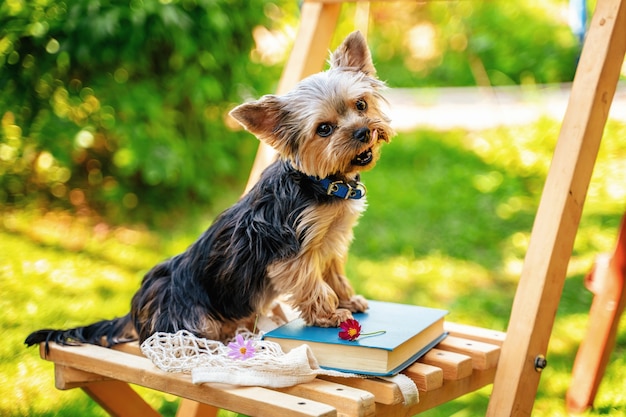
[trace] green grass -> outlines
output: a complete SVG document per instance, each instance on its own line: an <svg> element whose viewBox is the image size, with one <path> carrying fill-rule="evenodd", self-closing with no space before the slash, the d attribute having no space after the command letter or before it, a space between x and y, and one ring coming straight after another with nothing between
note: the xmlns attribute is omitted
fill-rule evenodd
<svg viewBox="0 0 626 417"><path fill-rule="evenodd" d="M557 122L542 120L530 126L473 132L457 131L444 132L420 131L401 134L386 148L376 169L365 174L370 207L356 230L347 270L356 290L370 298L442 307L451 310L450 320L505 330L531 227L558 130ZM79 390L55 391L52 364L39 359L37 349L25 349L23 339L30 331L44 327L67 327L124 314L144 272L161 259L184 250L210 222L217 209L210 213L191 212L173 227L149 230L141 226L111 226L93 218L75 217L61 211L41 212L35 209L3 213L0 225L0 317L2 340L0 347L0 416L105 416L104 412ZM564 398L569 382L573 359L587 325L587 314L592 296L584 287L582 279L597 253L611 250L626 198L623 161L626 154L626 126L611 122L591 186L548 353L549 366L542 375L533 416L565 416ZM623 382L626 378L626 327L622 320L615 349L593 411L587 416L626 416L626 399ZM428 412L427 416L472 416L484 414L490 391L489 387ZM166 415L175 415L176 398L141 389L150 403ZM236 199L236 192L225 198L224 205Z"/></svg>

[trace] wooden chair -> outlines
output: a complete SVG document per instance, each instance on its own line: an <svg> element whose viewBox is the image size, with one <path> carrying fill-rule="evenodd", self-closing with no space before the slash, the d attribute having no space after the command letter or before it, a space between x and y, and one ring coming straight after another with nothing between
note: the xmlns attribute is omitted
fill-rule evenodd
<svg viewBox="0 0 626 417"><path fill-rule="evenodd" d="M420 391L420 402L410 408L404 407L402 393L396 384L380 379L321 377L312 382L282 389L272 389L257 387L241 387L219 384L193 385L190 375L164 372L155 367L152 362L141 354L137 343L130 343L110 349L92 345L74 346L51 345L47 355L42 344L40 351L42 357L55 363L55 386L62 390L80 387L114 417L153 416L159 415L127 384L136 384L184 398L176 416L215 416L219 407L254 416L335 416L412 415L492 383L505 333L448 323L447 328L451 336L403 372L414 381Z"/></svg>
<svg viewBox="0 0 626 417"><path fill-rule="evenodd" d="M624 214L613 253L599 255L594 266L585 279L585 285L594 295L590 311L588 329L576 356L572 373L572 381L566 397L567 409L572 412L581 413L592 406L602 378L615 345L619 322L626 306L626 214Z"/></svg>
<svg viewBox="0 0 626 417"><path fill-rule="evenodd" d="M317 379L311 383L280 390L212 384L193 385L187 375L163 373L139 354L136 344L124 345L114 350L93 346L67 347L52 345L48 355L41 349L42 357L55 363L56 386L60 389L80 387L114 416L157 415L127 384L141 385L184 397L177 416L215 416L217 407L257 416L369 416L373 415L406 416L415 414L493 382L493 389L487 411L487 416L530 416L532 410L565 277L589 182L626 49L626 0L598 0L580 60L563 123L534 224L524 265L515 297L506 337L502 333L447 323L452 336L406 371L420 388L420 403L414 406L404 407L397 386L386 381L370 379L356 380ZM278 87L278 93L284 93L300 79L321 69L327 55L332 34L337 23L342 2L334 0L305 0L302 6L302 20L295 44ZM268 148L261 145L250 177L249 186L255 182L260 172L275 156Z"/></svg>

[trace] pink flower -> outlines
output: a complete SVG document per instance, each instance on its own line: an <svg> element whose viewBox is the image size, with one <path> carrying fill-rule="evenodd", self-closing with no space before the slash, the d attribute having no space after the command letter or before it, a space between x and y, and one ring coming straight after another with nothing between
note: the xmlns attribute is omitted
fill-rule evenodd
<svg viewBox="0 0 626 417"><path fill-rule="evenodd" d="M356 341L360 337L367 337L381 335L387 332L383 330L367 333L361 333L361 325L357 320L353 319L348 319L341 323L340 326L339 338L343 340L352 341Z"/></svg>
<svg viewBox="0 0 626 417"><path fill-rule="evenodd" d="M230 358L244 360L253 357L255 353L255 349L252 340L244 340L242 336L238 334L235 342L231 342L227 345L230 350L228 354Z"/></svg>
<svg viewBox="0 0 626 417"><path fill-rule="evenodd" d="M348 319L340 324L341 331L339 333L339 337L344 340L354 341L360 336L361 332L361 327L358 321L353 319Z"/></svg>

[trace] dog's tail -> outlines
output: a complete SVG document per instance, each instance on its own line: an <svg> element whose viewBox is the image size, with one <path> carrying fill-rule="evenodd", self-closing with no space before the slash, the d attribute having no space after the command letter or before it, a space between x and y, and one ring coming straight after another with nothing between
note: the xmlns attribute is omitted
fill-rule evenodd
<svg viewBox="0 0 626 417"><path fill-rule="evenodd" d="M131 321L130 314L110 320L103 320L86 326L63 330L45 329L39 330L32 333L25 339L25 345L30 346L44 342L46 353L49 351L49 343L54 342L63 345L77 345L83 343L98 345L106 347L110 347L122 343L133 341L138 338Z"/></svg>

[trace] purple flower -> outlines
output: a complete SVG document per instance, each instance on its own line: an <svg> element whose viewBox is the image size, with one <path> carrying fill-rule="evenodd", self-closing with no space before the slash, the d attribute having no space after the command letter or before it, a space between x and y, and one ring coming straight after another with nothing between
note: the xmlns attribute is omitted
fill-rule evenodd
<svg viewBox="0 0 626 417"><path fill-rule="evenodd" d="M244 340L242 336L238 334L235 342L230 342L228 345L229 350L228 354L230 358L244 360L253 357L255 353L255 349L252 340Z"/></svg>

